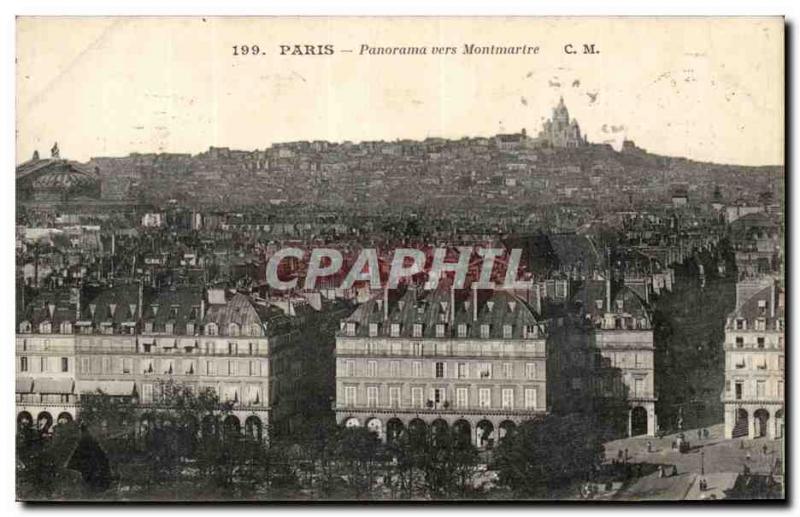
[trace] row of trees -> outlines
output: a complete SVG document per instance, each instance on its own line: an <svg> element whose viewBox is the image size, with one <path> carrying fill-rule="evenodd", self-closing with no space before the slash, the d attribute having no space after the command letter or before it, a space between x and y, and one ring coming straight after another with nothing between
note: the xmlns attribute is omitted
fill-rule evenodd
<svg viewBox="0 0 800 517"><path fill-rule="evenodd" d="M525 423L506 436L494 452L481 452L457 434L409 428L385 443L365 427L347 428L317 421L298 438L280 437L268 447L265 441L224 424L232 406L222 403L212 389L195 393L173 383L163 385L163 407L146 413L126 400L99 394L83 399L79 422L57 424L50 435L42 435L33 427L19 428L17 446L18 495L22 499L84 498L171 499L451 499L492 497L496 491L505 491L516 497L545 497L555 487L590 478L604 453L587 420L547 417L543 421Z"/></svg>

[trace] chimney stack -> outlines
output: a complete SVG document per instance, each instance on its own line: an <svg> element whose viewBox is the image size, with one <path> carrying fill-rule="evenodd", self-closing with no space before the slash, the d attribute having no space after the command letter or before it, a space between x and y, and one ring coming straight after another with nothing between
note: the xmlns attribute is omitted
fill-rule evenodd
<svg viewBox="0 0 800 517"><path fill-rule="evenodd" d="M606 308L607 312L612 312L611 303L611 284L610 273L606 279L605 284L606 304Z"/></svg>
<svg viewBox="0 0 800 517"><path fill-rule="evenodd" d="M384 287L383 292L383 317L384 321L388 321L389 312L388 308L389 304L389 289Z"/></svg>
<svg viewBox="0 0 800 517"><path fill-rule="evenodd" d="M138 287L138 297L137 314L137 318L140 322L143 314L143 284L140 279Z"/></svg>
<svg viewBox="0 0 800 517"><path fill-rule="evenodd" d="M450 290L450 295L449 318L449 324L452 325L455 319L455 290L454 285L451 285Z"/></svg>
<svg viewBox="0 0 800 517"><path fill-rule="evenodd" d="M473 320L475 323L478 319L478 293L477 284L473 282L472 287L472 294L473 292L472 301L472 306Z"/></svg>
<svg viewBox="0 0 800 517"><path fill-rule="evenodd" d="M775 318L776 312L776 290L775 281L771 282L770 299L770 314L771 318Z"/></svg>

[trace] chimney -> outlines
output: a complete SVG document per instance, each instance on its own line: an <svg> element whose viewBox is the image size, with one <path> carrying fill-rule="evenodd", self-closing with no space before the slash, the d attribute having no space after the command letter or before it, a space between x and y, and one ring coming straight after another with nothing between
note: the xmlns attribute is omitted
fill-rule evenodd
<svg viewBox="0 0 800 517"><path fill-rule="evenodd" d="M143 284L140 279L138 287L138 297L137 316L137 320L141 320L143 313Z"/></svg>
<svg viewBox="0 0 800 517"><path fill-rule="evenodd" d="M450 290L450 295L449 318L449 324L452 325L455 319L455 289L453 285L451 285Z"/></svg>
<svg viewBox="0 0 800 517"><path fill-rule="evenodd" d="M478 293L477 284L473 283L472 286L472 290L473 294L472 299L472 306L473 320L475 323L478 319Z"/></svg>
<svg viewBox="0 0 800 517"><path fill-rule="evenodd" d="M770 314L771 318L775 318L776 312L776 292L775 281L771 282L770 299Z"/></svg>
<svg viewBox="0 0 800 517"><path fill-rule="evenodd" d="M606 308L607 312L612 312L611 303L611 283L610 274L606 279L605 285L606 303Z"/></svg>
<svg viewBox="0 0 800 517"><path fill-rule="evenodd" d="M389 289L384 287L383 292L383 317L384 321L388 321L388 317L389 313L388 309L389 303Z"/></svg>

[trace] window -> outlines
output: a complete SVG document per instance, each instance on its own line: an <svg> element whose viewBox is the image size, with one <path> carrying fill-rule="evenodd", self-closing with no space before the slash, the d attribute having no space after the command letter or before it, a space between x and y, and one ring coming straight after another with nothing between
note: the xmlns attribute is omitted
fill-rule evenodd
<svg viewBox="0 0 800 517"><path fill-rule="evenodd" d="M510 388L504 388L502 391L502 409L512 409L514 406L514 390Z"/></svg>
<svg viewBox="0 0 800 517"><path fill-rule="evenodd" d="M503 337L504 339L508 339L512 338L512 329L513 329L512 325L505 324L504 326L503 324Z"/></svg>
<svg viewBox="0 0 800 517"><path fill-rule="evenodd" d="M390 366L390 376L395 378L400 376L400 365L398 361L391 361Z"/></svg>
<svg viewBox="0 0 800 517"><path fill-rule="evenodd" d="M228 346L228 355L236 355L238 352L238 347L236 343L230 343L229 341Z"/></svg>
<svg viewBox="0 0 800 517"><path fill-rule="evenodd" d="M356 405L356 387L352 386L347 386L344 388L345 400L345 405L351 407Z"/></svg>
<svg viewBox="0 0 800 517"><path fill-rule="evenodd" d="M601 310L602 310L604 304L602 299L596 299L595 302L596 309Z"/></svg>
<svg viewBox="0 0 800 517"><path fill-rule="evenodd" d="M368 377L377 377L377 362L375 361L368 361L367 363L367 367Z"/></svg>
<svg viewBox="0 0 800 517"><path fill-rule="evenodd" d="M479 391L479 406L482 408L491 408L490 396L491 398L491 393L489 388L480 388Z"/></svg>
<svg viewBox="0 0 800 517"><path fill-rule="evenodd" d="M412 407L419 408L423 407L423 392L422 388L418 387L414 387L411 389Z"/></svg>
<svg viewBox="0 0 800 517"><path fill-rule="evenodd" d="M228 368L228 374L229 376L233 376L238 374L238 365L237 361L228 360L227 362Z"/></svg>
<svg viewBox="0 0 800 517"><path fill-rule="evenodd" d="M28 370L28 358L23 356L24 357L20 357L20 371L25 372L29 371Z"/></svg>
<svg viewBox="0 0 800 517"><path fill-rule="evenodd" d="M230 323L228 329L228 335L231 336L238 336L239 334L239 325L235 323Z"/></svg>
<svg viewBox="0 0 800 517"><path fill-rule="evenodd" d="M389 387L389 403L390 407L397 408L400 406L400 387Z"/></svg>
<svg viewBox="0 0 800 517"><path fill-rule="evenodd" d="M525 388L525 409L532 410L537 409L537 392L536 388Z"/></svg>
<svg viewBox="0 0 800 517"><path fill-rule="evenodd" d="M398 323L392 323L390 327L390 333L391 337L398 337L400 334L400 324Z"/></svg>
<svg viewBox="0 0 800 517"><path fill-rule="evenodd" d="M412 354L416 356L421 356L422 354L422 344L418 342L414 342L416 343L412 343Z"/></svg>
<svg viewBox="0 0 800 517"><path fill-rule="evenodd" d="M736 382L735 385L735 399L738 400L742 400L743 396L743 383L741 382Z"/></svg>
<svg viewBox="0 0 800 517"><path fill-rule="evenodd" d="M435 377L438 378L443 378L445 375L445 364L442 362L436 362L435 365Z"/></svg>
<svg viewBox="0 0 800 517"><path fill-rule="evenodd" d="M763 337L757 337L757 347L762 349L765 348L765 338Z"/></svg>
<svg viewBox="0 0 800 517"><path fill-rule="evenodd" d="M468 388L457 388L456 393L456 406L459 408L468 408Z"/></svg>
<svg viewBox="0 0 800 517"><path fill-rule="evenodd" d="M141 399L143 403L153 403L153 384L142 384L142 390Z"/></svg>
<svg viewBox="0 0 800 517"><path fill-rule="evenodd" d="M369 336L372 337L376 337L378 334L378 324L376 323L370 323L369 326Z"/></svg>
<svg viewBox="0 0 800 517"><path fill-rule="evenodd" d="M778 369L782 371L784 370L784 357L785 356L781 355L779 356L778 357Z"/></svg>
<svg viewBox="0 0 800 517"><path fill-rule="evenodd" d="M744 344L744 338L742 337L736 337L735 340L735 344L736 348L743 348Z"/></svg>
<svg viewBox="0 0 800 517"><path fill-rule="evenodd" d="M258 362L253 360L252 360L248 362L248 373L251 377L252 376L258 375Z"/></svg>
<svg viewBox="0 0 800 517"><path fill-rule="evenodd" d="M763 318L757 318L755 322L755 330L762 331L766 330L766 320Z"/></svg>
<svg viewBox="0 0 800 517"><path fill-rule="evenodd" d="M776 392L777 397L781 398L782 400L784 393L784 381L782 380L778 380L777 383L777 394Z"/></svg>
<svg viewBox="0 0 800 517"><path fill-rule="evenodd" d="M421 377L421 362L419 361L414 361L412 365L412 373L413 377Z"/></svg>
<svg viewBox="0 0 800 517"><path fill-rule="evenodd" d="M529 379L535 379L536 377L536 364L534 363L527 363L526 366L526 378Z"/></svg>
<svg viewBox="0 0 800 517"><path fill-rule="evenodd" d="M65 357L61 357L61 371L64 372L68 372L69 370L69 359Z"/></svg>
<svg viewBox="0 0 800 517"><path fill-rule="evenodd" d="M436 336L437 338L441 338L445 336L445 324L440 323L436 325L435 329Z"/></svg>
<svg viewBox="0 0 800 517"><path fill-rule="evenodd" d="M484 379L488 379L492 378L492 367L491 363L480 363L478 366L479 378Z"/></svg>
<svg viewBox="0 0 800 517"><path fill-rule="evenodd" d="M481 324L480 329L480 334L481 338L489 338L490 334L490 325L488 324Z"/></svg>
<svg viewBox="0 0 800 517"><path fill-rule="evenodd" d="M762 380L758 380L756 383L756 397L760 399L765 397L766 393L766 381Z"/></svg>
<svg viewBox="0 0 800 517"><path fill-rule="evenodd" d="M645 395L644 392L644 379L640 378L635 378L634 381L634 396L641 397Z"/></svg>
<svg viewBox="0 0 800 517"><path fill-rule="evenodd" d="M40 357L40 371L43 372L48 372L48 362L46 357Z"/></svg>
<svg viewBox="0 0 800 517"><path fill-rule="evenodd" d="M744 330L746 329L745 320L740 318L736 320L736 330Z"/></svg>
<svg viewBox="0 0 800 517"><path fill-rule="evenodd" d="M356 333L356 323L354 322L347 322L345 325L345 331L346 335L350 336L354 336Z"/></svg>
<svg viewBox="0 0 800 517"><path fill-rule="evenodd" d="M467 364L465 363L458 363L458 378L462 379L467 378L468 374Z"/></svg>
<svg viewBox="0 0 800 517"><path fill-rule="evenodd" d="M412 336L415 337L422 337L422 331L423 327L421 323L414 323L412 327Z"/></svg>
<svg viewBox="0 0 800 517"><path fill-rule="evenodd" d="M620 299L619 299L615 301L616 305L617 311L621 312L624 308L624 301Z"/></svg>
<svg viewBox="0 0 800 517"><path fill-rule="evenodd" d="M194 361L192 360L186 360L188 361L184 361L184 373L187 375L193 375L195 372Z"/></svg>
<svg viewBox="0 0 800 517"><path fill-rule="evenodd" d="M206 327L206 335L212 336L216 336L218 333L218 328L216 324L214 323L209 323Z"/></svg>
<svg viewBox="0 0 800 517"><path fill-rule="evenodd" d="M367 403L369 407L377 407L378 403L378 388L373 386L367 388Z"/></svg>
<svg viewBox="0 0 800 517"><path fill-rule="evenodd" d="M737 369L744 369L746 365L745 362L745 357L740 355L738 356L734 356L734 361L736 370Z"/></svg>
<svg viewBox="0 0 800 517"><path fill-rule="evenodd" d="M467 325L462 323L458 325L457 330L457 336L462 338L467 337Z"/></svg>
<svg viewBox="0 0 800 517"><path fill-rule="evenodd" d="M513 376L513 367L512 363L503 363L503 375L505 379L511 379Z"/></svg>
<svg viewBox="0 0 800 517"><path fill-rule="evenodd" d="M206 363L206 374L209 375L216 375L216 366L213 360L207 360Z"/></svg>
<svg viewBox="0 0 800 517"><path fill-rule="evenodd" d="M354 377L355 375L355 362L352 360L349 360L345 361L345 376L348 377Z"/></svg>
<svg viewBox="0 0 800 517"><path fill-rule="evenodd" d="M439 408L443 405L446 399L446 391L441 388L434 388L433 391L433 399L435 407Z"/></svg>
<svg viewBox="0 0 800 517"><path fill-rule="evenodd" d="M132 359L130 358L123 358L122 363L122 373L125 374L130 374L132 370Z"/></svg>

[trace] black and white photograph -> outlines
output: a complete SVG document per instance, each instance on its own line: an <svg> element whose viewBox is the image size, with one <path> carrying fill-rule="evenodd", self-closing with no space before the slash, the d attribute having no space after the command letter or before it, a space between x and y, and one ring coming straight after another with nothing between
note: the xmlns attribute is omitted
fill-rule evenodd
<svg viewBox="0 0 800 517"><path fill-rule="evenodd" d="M786 318L786 22L782 16L609 17L479 16L197 16L18 16L15 21L15 58L14 205L14 319L14 416L14 490L18 502L390 503L422 502L699 503L787 500Z"/></svg>

